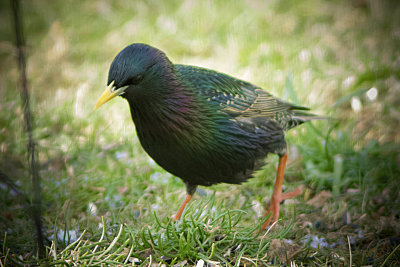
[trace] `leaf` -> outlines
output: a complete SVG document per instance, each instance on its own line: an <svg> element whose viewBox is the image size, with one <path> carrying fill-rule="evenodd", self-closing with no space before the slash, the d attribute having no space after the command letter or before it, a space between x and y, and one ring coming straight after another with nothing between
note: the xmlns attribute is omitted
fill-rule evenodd
<svg viewBox="0 0 400 267"><path fill-rule="evenodd" d="M293 73L289 72L286 78L285 86L283 94L283 98L286 102L287 101L290 99L293 103L298 104L298 100L297 95L294 89L293 83L293 79L292 74Z"/></svg>
<svg viewBox="0 0 400 267"><path fill-rule="evenodd" d="M314 197L307 202L308 205L311 205L315 207L320 207L324 206L327 200L332 197L332 194L330 192L323 190Z"/></svg>
<svg viewBox="0 0 400 267"><path fill-rule="evenodd" d="M273 239L271 242L269 250L269 255L271 256L275 255L279 258L279 262L282 263L289 261L297 255L302 249L303 248L299 245L288 241L292 241L291 240L287 240Z"/></svg>

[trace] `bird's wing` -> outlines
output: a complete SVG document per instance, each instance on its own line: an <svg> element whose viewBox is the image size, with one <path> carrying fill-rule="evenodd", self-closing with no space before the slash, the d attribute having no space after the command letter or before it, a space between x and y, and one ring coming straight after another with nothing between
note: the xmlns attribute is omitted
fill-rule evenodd
<svg viewBox="0 0 400 267"><path fill-rule="evenodd" d="M232 77L231 76L206 69L192 66L180 65L176 65L177 70L196 90L198 94L205 97L208 101L221 107L222 111L233 117L241 118L252 117L263 117L267 119L275 120L282 125L282 129L289 129L309 119L303 119L307 117L311 118L312 114L305 112L308 108L297 106L279 99L260 88L249 83Z"/></svg>

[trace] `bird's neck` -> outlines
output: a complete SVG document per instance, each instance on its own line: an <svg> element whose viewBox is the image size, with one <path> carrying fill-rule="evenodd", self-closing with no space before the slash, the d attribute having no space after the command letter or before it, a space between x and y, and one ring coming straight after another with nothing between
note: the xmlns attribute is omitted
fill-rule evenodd
<svg viewBox="0 0 400 267"><path fill-rule="evenodd" d="M176 135L182 133L190 131L193 126L191 122L199 120L198 107L195 96L183 84L178 81L170 78L167 83L159 83L156 92L150 96L138 96L132 99L128 100L130 107L132 118L136 126L137 131L140 137L141 134L152 135L156 138L159 137L164 137L172 134Z"/></svg>

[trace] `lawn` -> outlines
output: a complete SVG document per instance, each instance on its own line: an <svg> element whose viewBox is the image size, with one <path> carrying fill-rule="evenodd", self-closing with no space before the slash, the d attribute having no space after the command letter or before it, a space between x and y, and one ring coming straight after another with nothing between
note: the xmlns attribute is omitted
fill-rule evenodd
<svg viewBox="0 0 400 267"><path fill-rule="evenodd" d="M75 266L139 265L144 266L174 265L225 266L281 265L302 266L400 266L400 5L395 1L340 0L202 1L100 1L22 1L27 58L27 70L34 124L33 136L36 142L42 189L42 217L47 253L41 264ZM170 221L186 195L184 184L156 164L141 147L131 120L127 101L115 99L93 112L93 107L106 85L109 67L115 55L125 46L135 42L147 43L164 51L172 62L199 66L217 70L250 82L285 100L311 108L312 112L331 118L304 124L288 132L289 158L283 188L288 191L302 185L305 191L300 197L282 203L279 223L266 231L258 232L264 220L263 213L271 196L278 161L277 156L270 155L264 168L242 185L220 185L199 188L180 222L171 225ZM0 6L0 169L13 183L0 180L0 266L23 266L36 262L35 234L29 207L32 198L20 88L10 4L5 1Z"/></svg>

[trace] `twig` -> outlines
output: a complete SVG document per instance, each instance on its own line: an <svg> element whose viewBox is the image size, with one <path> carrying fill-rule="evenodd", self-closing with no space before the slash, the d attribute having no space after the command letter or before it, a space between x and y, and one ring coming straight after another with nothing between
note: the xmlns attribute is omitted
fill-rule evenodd
<svg viewBox="0 0 400 267"><path fill-rule="evenodd" d="M0 171L0 181L8 186L10 190L17 194L19 197L29 204L30 202L30 201L26 196L24 192L19 189L17 185L13 182L13 180L9 177L1 170Z"/></svg>
<svg viewBox="0 0 400 267"><path fill-rule="evenodd" d="M35 144L32 133L33 132L32 125L32 120L33 120L30 108L30 99L28 89L28 84L26 72L26 60L24 48L24 42L23 27L20 15L20 5L18 0L10 0L13 11L14 24L18 57L18 66L20 74L21 84L21 95L24 112L25 130L28 135L28 145L27 143L28 159L32 183L33 199L32 210L32 217L36 228L38 253L39 258L45 258L45 250L41 218L41 196L40 179L35 158Z"/></svg>
<svg viewBox="0 0 400 267"><path fill-rule="evenodd" d="M352 258L351 245L350 240L348 235L347 237L348 241L349 253L349 267L353 266L352 265Z"/></svg>

